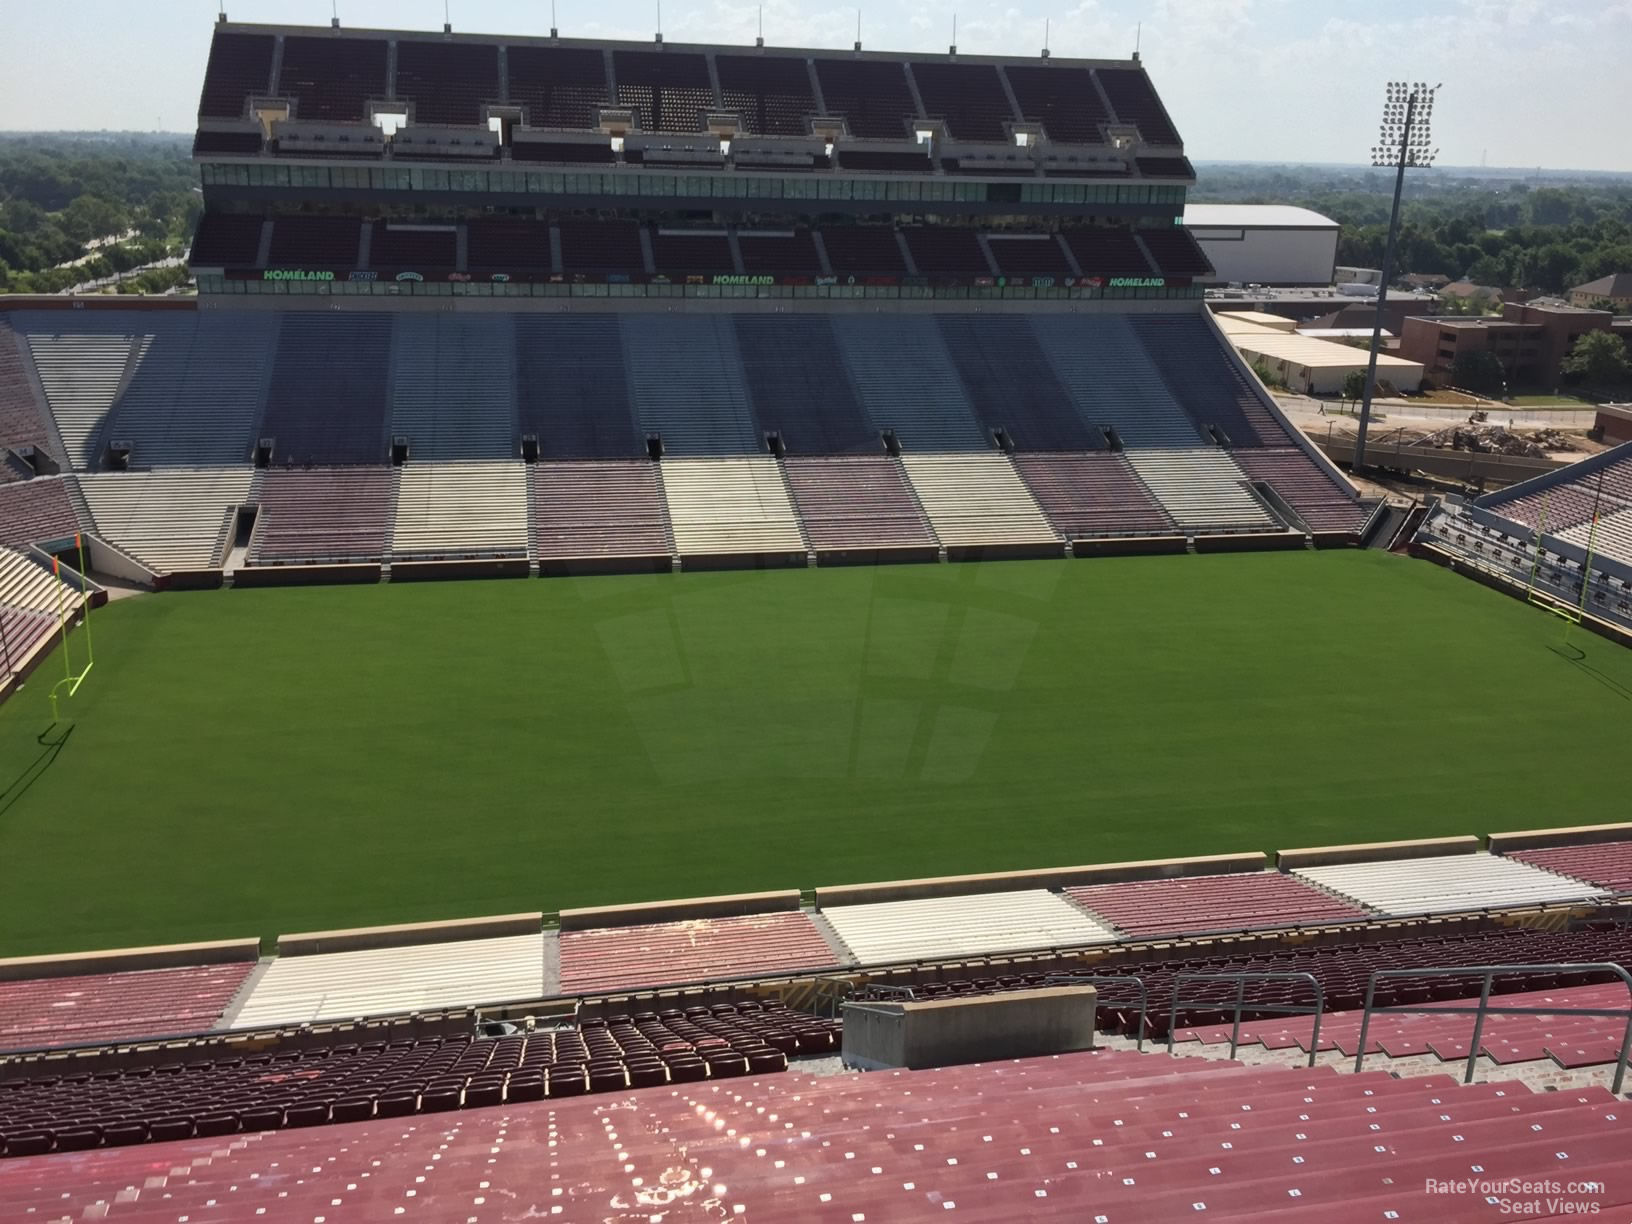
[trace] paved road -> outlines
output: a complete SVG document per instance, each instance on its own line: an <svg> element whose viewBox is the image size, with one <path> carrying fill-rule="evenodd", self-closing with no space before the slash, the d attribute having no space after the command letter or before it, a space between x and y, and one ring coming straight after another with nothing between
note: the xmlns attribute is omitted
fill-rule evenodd
<svg viewBox="0 0 1632 1224"><path fill-rule="evenodd" d="M1452 424L1465 422L1474 410L1470 407L1431 406L1412 401L1385 400L1374 402L1373 427L1393 428L1403 425L1437 429ZM1549 427L1561 429L1588 429L1595 423L1596 415L1593 410L1559 409L1524 409L1496 405L1486 409L1489 424L1511 427ZM1310 433L1331 422L1346 423L1352 432L1355 417L1344 414L1334 414L1331 405L1322 401L1300 396L1277 396L1280 407ZM1378 422L1379 412L1384 419Z"/></svg>

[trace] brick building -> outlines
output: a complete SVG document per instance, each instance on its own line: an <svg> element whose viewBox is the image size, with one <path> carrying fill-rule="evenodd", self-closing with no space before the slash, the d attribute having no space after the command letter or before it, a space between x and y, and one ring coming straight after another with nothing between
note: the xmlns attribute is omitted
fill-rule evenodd
<svg viewBox="0 0 1632 1224"><path fill-rule="evenodd" d="M1501 363L1509 386L1554 387L1560 379L1562 360L1583 333L1608 329L1632 339L1632 322L1617 319L1608 312L1573 307L1507 303L1499 317L1415 316L1404 319L1398 355L1423 364L1429 382L1446 383L1457 357L1468 351L1491 351Z"/></svg>

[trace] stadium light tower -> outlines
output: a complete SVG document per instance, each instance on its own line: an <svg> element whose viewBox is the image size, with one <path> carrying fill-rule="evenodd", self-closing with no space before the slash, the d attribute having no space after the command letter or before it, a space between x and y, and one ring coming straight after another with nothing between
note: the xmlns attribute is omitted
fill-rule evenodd
<svg viewBox="0 0 1632 1224"><path fill-rule="evenodd" d="M1439 150L1431 147L1431 123L1434 97L1440 86L1394 81L1388 83L1378 142L1371 150L1373 167L1393 166L1397 169L1389 228L1381 270L1363 397L1351 470L1358 473L1364 467L1366 439L1375 384L1383 317L1396 246L1405 168L1430 168Z"/></svg>

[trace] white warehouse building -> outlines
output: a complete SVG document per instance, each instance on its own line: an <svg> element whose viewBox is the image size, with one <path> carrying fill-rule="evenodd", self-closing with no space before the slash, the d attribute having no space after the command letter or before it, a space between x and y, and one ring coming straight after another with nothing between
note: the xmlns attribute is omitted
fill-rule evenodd
<svg viewBox="0 0 1632 1224"><path fill-rule="evenodd" d="M1203 283L1282 286L1330 286L1333 282L1340 224L1311 210L1289 205L1187 204L1183 220L1216 270L1214 277Z"/></svg>

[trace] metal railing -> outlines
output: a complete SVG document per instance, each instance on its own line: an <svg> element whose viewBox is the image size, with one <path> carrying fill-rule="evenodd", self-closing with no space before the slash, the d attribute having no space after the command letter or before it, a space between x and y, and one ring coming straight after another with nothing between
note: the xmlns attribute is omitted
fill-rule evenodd
<svg viewBox="0 0 1632 1224"><path fill-rule="evenodd" d="M1137 990L1139 1002L1139 1014L1136 1032L1137 1036L1136 1048L1142 1052L1147 1026L1149 991L1143 979L1132 975L1099 975L1066 973L1046 976L1043 987L1063 985L1091 985L1097 987L1104 985L1133 985ZM1096 1007L1104 1001L1096 1000Z"/></svg>
<svg viewBox="0 0 1632 1224"><path fill-rule="evenodd" d="M1452 968L1383 969L1372 972L1368 985L1354 1068L1357 1074L1362 1070L1371 1018L1374 1013L1423 1013L1476 1016L1463 1082L1472 1084L1487 1015L1559 1015L1626 1018L1626 1026L1615 1064L1612 1093L1621 1094L1632 1045L1632 973L1614 963L1553 963L1549 964L1475 966ZM1575 973L1604 972L1615 974L1628 989L1628 1006L1614 1009L1589 1009L1554 1005L1519 1007L1490 1007L1491 986L1496 976L1536 973ZM1482 978L1479 1006L1442 1006L1429 1003L1376 1006L1373 999L1380 979L1393 978L1472 977Z"/></svg>
<svg viewBox="0 0 1632 1224"><path fill-rule="evenodd" d="M1178 1015L1184 983L1200 981L1235 983L1230 1054L1232 1060L1236 1055L1239 1044L1242 1011L1271 1012L1278 1015L1313 1015L1313 1025L1307 1064L1313 1068L1319 1044L1320 1028L1325 999L1323 987L1312 974L1299 972L1244 971L1237 973L1183 973L1175 976L1170 1008L1166 1052L1173 1054ZM1248 981L1278 981L1304 981L1312 987L1315 1001L1311 1008L1302 1005L1249 1001L1244 997ZM1218 1007L1218 999L1194 999L1181 1004L1188 1007Z"/></svg>

